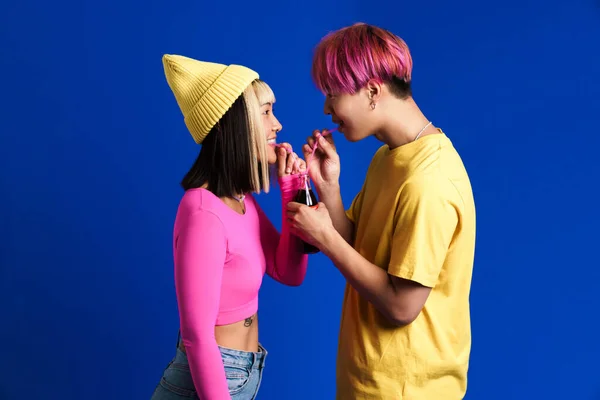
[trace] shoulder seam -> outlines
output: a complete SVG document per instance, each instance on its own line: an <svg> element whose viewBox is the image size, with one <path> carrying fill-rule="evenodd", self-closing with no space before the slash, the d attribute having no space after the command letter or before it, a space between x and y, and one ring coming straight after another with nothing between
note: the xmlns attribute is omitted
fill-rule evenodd
<svg viewBox="0 0 600 400"><path fill-rule="evenodd" d="M227 235L227 229L221 218L216 213L211 210L200 208L189 212L188 217L192 217L197 214L202 213L206 213L211 215L215 217L219 222L222 228L225 233L224 237L225 241L225 244L227 252L229 252L228 240Z"/></svg>

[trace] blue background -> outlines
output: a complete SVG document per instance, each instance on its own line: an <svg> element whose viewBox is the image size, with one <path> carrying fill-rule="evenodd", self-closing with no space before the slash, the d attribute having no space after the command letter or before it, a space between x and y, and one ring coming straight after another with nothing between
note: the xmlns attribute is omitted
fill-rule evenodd
<svg viewBox="0 0 600 400"><path fill-rule="evenodd" d="M325 33L360 20L389 28L408 42L414 58L414 96L428 117L447 132L463 157L472 179L478 210L478 238L471 300L473 342L467 399L600 399L598 301L596 286L600 278L598 254L597 160L600 118L600 3L596 0L483 2L479 1L447 2L278 1L252 2L66 1L18 0L0 5L0 188L0 399L148 399L175 349L178 321L172 273L171 232L181 191L177 183L198 154L163 75L161 54L176 53L216 62L244 64L259 71L277 94L276 114L284 125L283 137L298 148L312 129L330 127L329 118L322 114L323 96L313 87L309 73L313 47ZM333 399L337 334L344 281L328 260L319 255L312 257L305 285L288 289L267 278L261 293L261 339L270 354L259 399ZM379 145L374 139L351 145L338 136L344 201L348 205L359 189L370 158ZM280 226L278 192L258 198L270 217Z"/></svg>

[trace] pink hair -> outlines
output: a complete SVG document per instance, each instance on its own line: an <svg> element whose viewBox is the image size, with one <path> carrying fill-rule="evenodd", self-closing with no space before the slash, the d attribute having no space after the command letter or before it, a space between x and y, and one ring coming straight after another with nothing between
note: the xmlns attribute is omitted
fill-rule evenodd
<svg viewBox="0 0 600 400"><path fill-rule="evenodd" d="M361 89L371 79L376 79L382 83L389 82L394 76L408 83L411 79L412 67L412 59L407 44L399 37L384 29L362 23L352 25L326 35L317 46L314 54L311 74L314 81L319 90L326 94L354 93Z"/></svg>

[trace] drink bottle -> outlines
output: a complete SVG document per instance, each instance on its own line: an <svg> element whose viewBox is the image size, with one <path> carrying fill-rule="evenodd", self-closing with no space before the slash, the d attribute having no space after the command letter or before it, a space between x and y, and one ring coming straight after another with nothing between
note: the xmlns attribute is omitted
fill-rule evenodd
<svg viewBox="0 0 600 400"><path fill-rule="evenodd" d="M301 186L296 195L294 201L308 206L316 209L318 206L318 202L317 198L313 192L311 188L310 181L308 174L302 174L299 179L301 179ZM319 252L318 248L308 243L303 242L303 252L306 254L313 254Z"/></svg>

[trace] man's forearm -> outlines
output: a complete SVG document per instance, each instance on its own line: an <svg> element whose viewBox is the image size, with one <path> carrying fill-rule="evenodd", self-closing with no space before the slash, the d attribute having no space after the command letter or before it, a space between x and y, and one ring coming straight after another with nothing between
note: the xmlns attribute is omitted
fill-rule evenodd
<svg viewBox="0 0 600 400"><path fill-rule="evenodd" d="M363 257L348 243L344 241L340 234L333 232L321 244L321 251L329 258L340 271L348 282L360 295L368 301L383 315L391 322L397 325L401 323L394 306L396 302L396 291L386 271L371 263Z"/></svg>
<svg viewBox="0 0 600 400"><path fill-rule="evenodd" d="M337 186L327 187L317 191L320 199L326 206L329 212L334 227L337 231L347 243L352 244L353 242L354 224L347 218L341 196L340 188Z"/></svg>

